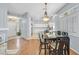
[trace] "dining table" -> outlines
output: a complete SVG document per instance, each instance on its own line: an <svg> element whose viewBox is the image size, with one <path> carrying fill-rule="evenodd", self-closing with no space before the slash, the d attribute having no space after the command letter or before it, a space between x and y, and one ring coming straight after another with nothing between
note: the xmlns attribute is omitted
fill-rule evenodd
<svg viewBox="0 0 79 59"><path fill-rule="evenodd" d="M70 40L69 36L59 35L51 34L53 35L45 34L44 37L44 42L49 41L49 43L58 39L60 40L60 38L64 38L62 39L66 38L67 44L66 43L67 49L67 53L69 56L70 52L69 54L70 50L69 52L70 46ZM44 55L46 55L47 54L46 43L44 46L45 50L44 51ZM49 54L51 53L47 53Z"/></svg>

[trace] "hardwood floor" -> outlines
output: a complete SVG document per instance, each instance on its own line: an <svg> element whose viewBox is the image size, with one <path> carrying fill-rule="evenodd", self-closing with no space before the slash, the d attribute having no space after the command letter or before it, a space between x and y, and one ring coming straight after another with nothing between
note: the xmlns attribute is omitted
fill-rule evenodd
<svg viewBox="0 0 79 59"><path fill-rule="evenodd" d="M28 40L24 39L20 39L19 44L20 44L19 47L19 51L15 54L20 55L39 55L39 40L37 39L32 39ZM8 41L8 45L7 49L16 49L17 47L17 42L16 44L17 39L13 39ZM79 55L77 53L70 49L70 55ZM43 52L45 51L42 51L41 55L43 55Z"/></svg>
<svg viewBox="0 0 79 59"><path fill-rule="evenodd" d="M75 50L70 49L70 55L77 55L79 54L74 51Z"/></svg>

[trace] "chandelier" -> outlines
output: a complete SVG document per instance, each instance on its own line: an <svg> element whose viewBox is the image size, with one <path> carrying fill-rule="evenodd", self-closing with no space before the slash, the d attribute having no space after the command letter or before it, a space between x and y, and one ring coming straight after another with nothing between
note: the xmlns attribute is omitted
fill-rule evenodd
<svg viewBox="0 0 79 59"><path fill-rule="evenodd" d="M44 22L48 22L49 20L49 16L47 14L47 3L45 3L44 14L43 20Z"/></svg>

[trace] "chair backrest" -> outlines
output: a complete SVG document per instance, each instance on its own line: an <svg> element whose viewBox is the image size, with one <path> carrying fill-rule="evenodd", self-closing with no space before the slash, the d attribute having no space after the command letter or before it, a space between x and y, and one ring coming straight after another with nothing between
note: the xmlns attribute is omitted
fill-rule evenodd
<svg viewBox="0 0 79 59"><path fill-rule="evenodd" d="M62 35L62 32L61 31L57 31L58 36L59 35Z"/></svg>
<svg viewBox="0 0 79 59"><path fill-rule="evenodd" d="M44 42L43 35L42 33L39 33L39 36L40 42Z"/></svg>
<svg viewBox="0 0 79 59"><path fill-rule="evenodd" d="M65 54L67 52L63 50L66 50L67 45L66 47L67 39L66 41L65 37L61 38L59 38L58 47L57 51L58 49L58 54L61 55Z"/></svg>
<svg viewBox="0 0 79 59"><path fill-rule="evenodd" d="M54 46L51 45L50 47L51 47L49 50L49 54L57 55L58 54L57 49L58 51L59 41L58 39L55 39L55 41L53 41Z"/></svg>
<svg viewBox="0 0 79 59"><path fill-rule="evenodd" d="M68 35L68 33L66 32L62 32L62 35L67 37Z"/></svg>
<svg viewBox="0 0 79 59"><path fill-rule="evenodd" d="M63 48L65 44L65 43L64 39L60 39L59 44L59 45L58 49L63 49Z"/></svg>

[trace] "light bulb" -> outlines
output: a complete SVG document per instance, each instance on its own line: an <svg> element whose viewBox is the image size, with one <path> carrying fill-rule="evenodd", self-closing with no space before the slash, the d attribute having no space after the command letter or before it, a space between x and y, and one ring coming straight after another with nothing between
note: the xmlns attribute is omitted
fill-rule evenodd
<svg viewBox="0 0 79 59"><path fill-rule="evenodd" d="M48 22L49 21L49 17L48 16L44 16L43 19L44 22Z"/></svg>

